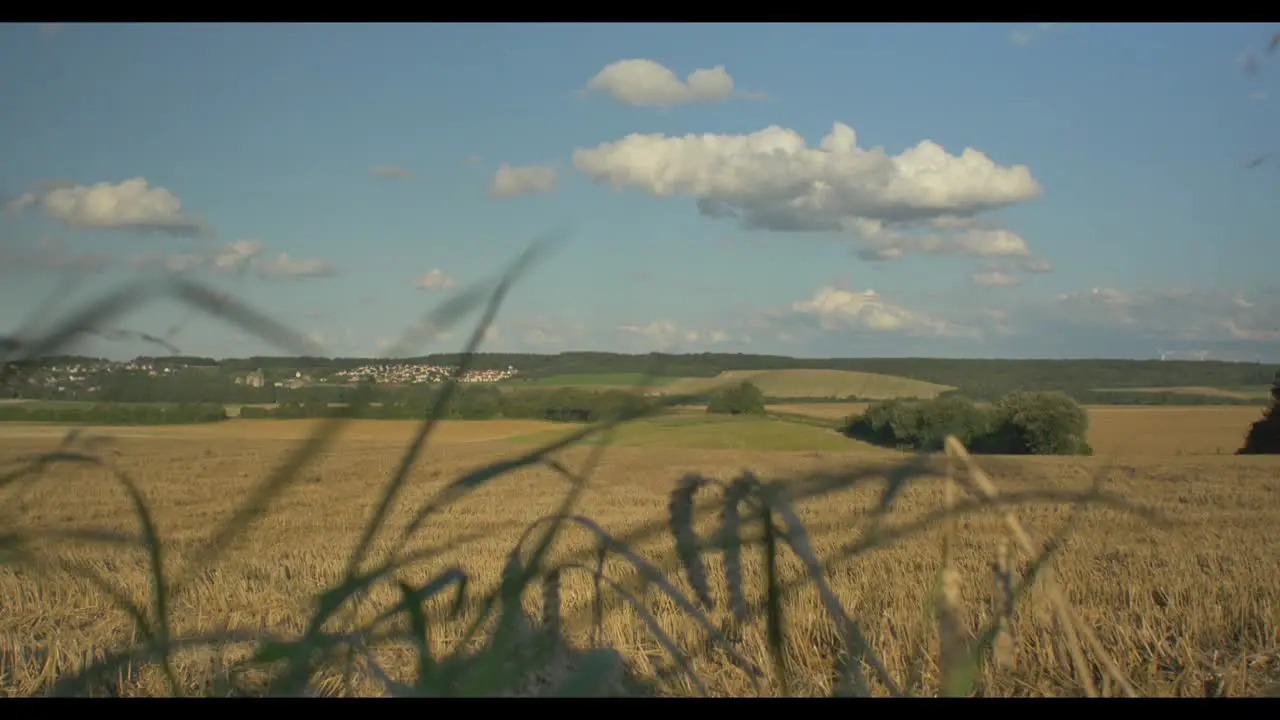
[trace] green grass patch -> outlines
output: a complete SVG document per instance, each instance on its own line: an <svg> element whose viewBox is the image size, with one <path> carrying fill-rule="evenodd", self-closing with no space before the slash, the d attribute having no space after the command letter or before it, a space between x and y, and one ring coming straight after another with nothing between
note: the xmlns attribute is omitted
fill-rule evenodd
<svg viewBox="0 0 1280 720"><path fill-rule="evenodd" d="M589 374L571 374L555 375L542 378L512 380L501 383L503 387L515 388L528 387L532 388L565 387L603 388L614 387L635 387L642 383L647 387L660 387L680 379L675 377L647 377L641 373L591 373Z"/></svg>
<svg viewBox="0 0 1280 720"><path fill-rule="evenodd" d="M675 416L654 418L625 425L618 429L611 444L628 447L727 449L771 451L836 451L849 449L855 444L832 429L768 418L720 416ZM579 426L571 426L564 429L514 437L512 441L520 444L535 445L549 442L577 430ZM582 444L597 444L601 440L595 439Z"/></svg>

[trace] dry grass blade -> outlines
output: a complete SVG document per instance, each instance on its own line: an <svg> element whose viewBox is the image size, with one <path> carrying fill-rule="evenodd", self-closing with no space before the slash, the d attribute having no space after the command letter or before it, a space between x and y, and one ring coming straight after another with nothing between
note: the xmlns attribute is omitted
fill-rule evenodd
<svg viewBox="0 0 1280 720"><path fill-rule="evenodd" d="M996 617L989 621L975 642L970 644L967 654L967 659L952 668L953 685L951 689L952 693L962 696L970 694L974 686L979 670L988 654L995 646L1002 618ZM1063 548L1067 537L1079 519L1081 513L1073 512L1059 532L1046 543L1043 550L1028 563L1022 581L1013 588L1009 600L1011 607L1025 596Z"/></svg>
<svg viewBox="0 0 1280 720"><path fill-rule="evenodd" d="M672 491L669 502L669 522L678 557L684 568L686 576L697 597L704 607L713 608L715 603L711 596L706 569L702 560L698 537L694 525L693 499L695 494L707 481L702 476L695 474L686 474L680 481L677 487Z"/></svg>
<svg viewBox="0 0 1280 720"><path fill-rule="evenodd" d="M344 426L368 401L373 386L366 381L358 387L356 396L350 404L328 419L267 478L255 488L249 499L223 526L190 564L187 570L173 588L175 593L200 571L213 562L226 548L231 540L265 512L271 500L296 480L302 467L337 436ZM263 332L271 332L277 324L256 312L242 307L224 307L217 295L206 289L183 279L177 287L192 302L201 307L211 303L216 311L226 313L230 319L248 329ZM438 331L452 324L483 299L482 295L472 294L436 310L428 315L432 328ZM290 334L282 336L289 344L300 340ZM520 261L528 262L527 252Z"/></svg>
<svg viewBox="0 0 1280 720"><path fill-rule="evenodd" d="M401 533L396 546L401 547L418 531L428 518L495 478L532 465L547 464L547 458L554 453L574 445L593 436L606 434L619 425L628 421L655 414L658 410L650 409L625 413L615 418L569 433L557 440L513 458L495 462L457 478L436 493L416 511ZM651 527L650 532L660 529L665 523Z"/></svg>
<svg viewBox="0 0 1280 720"><path fill-rule="evenodd" d="M434 667L434 663L430 648L429 624L422 609L422 604L451 585L457 585L458 589L454 604L454 613L464 603L467 575L458 568L451 568L420 587L415 589L402 582L398 583L402 598L398 606L392 610L393 614L401 610L408 613L410 621L410 629L417 656L417 672L414 688L424 690L431 679Z"/></svg>
<svg viewBox="0 0 1280 720"><path fill-rule="evenodd" d="M544 574L542 583L543 595L542 619L546 632L553 638L559 638L562 634L562 622L561 615L562 605L560 572L556 567Z"/></svg>
<svg viewBox="0 0 1280 720"><path fill-rule="evenodd" d="M1078 631L1086 639L1091 651L1117 686L1130 697L1138 696L1124 674L1101 646L1090 629L1077 618L1053 578L1049 575L1043 583L1047 594L1061 620L1070 644ZM948 436L945 444L947 453L956 457L965 464L969 479L984 500L993 501L999 496L994 485L955 436ZM1012 512L1006 510L1001 513L1003 521L1021 552L1031 555L1036 554L1030 537ZM1080 679L1087 691L1092 689L1092 673L1082 667L1077 670L1082 673ZM1078 646L1072 653L1074 663L1079 653ZM1077 662L1083 664L1082 656Z"/></svg>
<svg viewBox="0 0 1280 720"><path fill-rule="evenodd" d="M893 696L901 696L901 689L878 656L874 652L857 622L850 617L828 582L822 564L813 548L805 528L779 485L773 484L762 489L766 494L764 502L782 516L787 526L783 537L804 566L809 580L817 586L824 608L837 626L845 646L845 650L851 659L847 666L853 674L852 683L858 693L870 696L870 687L862 671L863 663L872 668L878 679Z"/></svg>
<svg viewBox="0 0 1280 720"><path fill-rule="evenodd" d="M444 387L437 397L428 417L420 425L416 434L405 451L399 465L382 491L380 501L350 556L345 574L348 578L355 574L369 547L404 485L411 470L431 433L445 414L445 410L457 389L457 380L453 377ZM465 374L508 292L515 275L508 273L492 294L481 319L468 342L458 369L458 377Z"/></svg>
<svg viewBox="0 0 1280 720"><path fill-rule="evenodd" d="M656 640L678 665L694 686L704 696L708 694L707 689L695 672L687 655L680 650L674 641L643 603L619 583L609 577L600 577L601 581L613 589L615 593L627 603L646 626ZM561 570L576 570L596 576L595 570L579 564L561 565Z"/></svg>
<svg viewBox="0 0 1280 720"><path fill-rule="evenodd" d="M947 696L963 696L969 694L959 679L959 672L966 659L967 638L962 619L963 613L960 597L960 578L954 564L954 542L958 521L955 511L956 491L952 458L948 455L947 474L944 483L944 510L947 516L942 542L942 560L936 582L936 608L939 637L939 664L943 694Z"/></svg>
<svg viewBox="0 0 1280 720"><path fill-rule="evenodd" d="M765 571L766 595L766 627L767 643L781 695L786 698L790 694L786 656L782 593L778 577L777 560L778 550L777 535L772 516L772 508L766 499L761 508L760 513L764 539L762 548Z"/></svg>
<svg viewBox="0 0 1280 720"><path fill-rule="evenodd" d="M121 485L132 504L133 510L139 521L143 543L148 555L153 619L154 626L143 621L140 626L146 628L146 634L160 655L162 668L171 693L178 694L179 688L168 652L170 633L169 601L170 595L166 582L163 558L163 547L151 512L145 498L131 477L126 473L96 457L86 454L62 451L45 455L43 463L66 462L87 464L100 468ZM102 579L94 584L105 590L107 595L120 607L135 617L135 622L142 620L141 611ZM85 578L87 573L97 576L85 568L76 572Z"/></svg>
<svg viewBox="0 0 1280 720"><path fill-rule="evenodd" d="M657 588L691 619L721 647L731 660L750 675L755 685L758 669L734 648L721 631L713 625L703 612L670 582L661 570L639 555L624 541L614 537L592 519L579 515L561 517L562 522L575 524L589 531L597 540L596 552L598 564L597 574L601 583L609 579L603 575L603 558L610 553L620 556L634 568L643 582ZM556 518L544 516L526 530L527 536L537 524L554 522ZM577 557L571 559L569 563L583 567Z"/></svg>
<svg viewBox="0 0 1280 720"><path fill-rule="evenodd" d="M743 474L731 482L723 494L722 519L720 531L727 589L729 594L731 608L738 621L746 621L749 612L745 596L740 533L740 506L755 490L757 483L753 475Z"/></svg>
<svg viewBox="0 0 1280 720"><path fill-rule="evenodd" d="M1008 540L1002 540L998 548L993 570L995 576L997 597L995 610L996 620L996 635L992 645L992 658L996 667L1002 671L1012 671L1016 665L1015 643L1011 633L1015 597L1014 593L1015 583L1013 565Z"/></svg>
<svg viewBox="0 0 1280 720"><path fill-rule="evenodd" d="M131 285L120 289L88 304L52 329L39 337L30 341L16 340L0 364L0 380L5 380L13 369L12 362L54 354L69 346L75 337L90 329L97 327L137 306L156 292L151 285Z"/></svg>
<svg viewBox="0 0 1280 720"><path fill-rule="evenodd" d="M318 354L319 350L316 344L291 328L268 317L264 312L250 308L241 301L232 302L218 292L186 278L175 276L170 279L174 295L192 307L203 311L214 317L220 317L265 340L285 350L299 355Z"/></svg>

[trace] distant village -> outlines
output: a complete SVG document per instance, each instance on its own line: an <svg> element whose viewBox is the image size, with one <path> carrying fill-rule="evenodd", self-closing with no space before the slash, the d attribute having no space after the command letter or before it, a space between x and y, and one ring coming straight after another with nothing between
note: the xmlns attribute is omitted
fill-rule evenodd
<svg viewBox="0 0 1280 720"><path fill-rule="evenodd" d="M324 384L353 384L367 381L375 384L398 385L441 383L453 378L462 383L493 383L510 379L518 374L518 370L510 365L507 369L470 371L458 375L456 367L405 363L371 364L351 369L340 370L326 377L313 378L299 371L295 371L294 377L271 383L277 387L295 388L317 383ZM264 373L260 370L235 378L234 382L252 387L262 387L267 383Z"/></svg>
<svg viewBox="0 0 1280 720"><path fill-rule="evenodd" d="M339 371L334 375L346 382L358 382L367 380L380 384L407 384L438 383L453 378L462 383L492 383L510 379L518 374L518 370L510 366L501 370L472 370L458 375L456 367L446 366L392 363L386 364L367 365L352 369Z"/></svg>
<svg viewBox="0 0 1280 720"><path fill-rule="evenodd" d="M115 373L145 373L152 377L173 372L178 368L164 366L158 367L152 363L128 362L113 362L103 360L48 365L41 368L39 373L28 375L22 378L28 384L59 392L64 392L73 389L89 392L96 392L101 389L95 382L101 375Z"/></svg>
<svg viewBox="0 0 1280 720"><path fill-rule="evenodd" d="M268 386L294 388L318 384L353 384L365 381L388 385L404 385L440 383L452 378L463 383L495 383L516 377L519 371L514 367L495 370L471 370L459 375L456 367L424 364L391 362L365 365L350 369L338 370L323 376L313 377L301 371L292 371L292 377L281 378L277 372L270 380L262 369L237 374L231 379L234 384L258 388ZM24 372L10 379L23 385L37 387L47 392L66 393L93 393L100 390L103 376L113 374L139 373L152 377L169 376L191 369L208 369L204 367L189 367L180 363L163 363L141 361L115 362L102 360L59 363L42 366L37 370Z"/></svg>

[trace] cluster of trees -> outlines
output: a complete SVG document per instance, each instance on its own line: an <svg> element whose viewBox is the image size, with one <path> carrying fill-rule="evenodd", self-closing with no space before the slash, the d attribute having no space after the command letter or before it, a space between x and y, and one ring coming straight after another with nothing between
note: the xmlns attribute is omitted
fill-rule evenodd
<svg viewBox="0 0 1280 720"><path fill-rule="evenodd" d="M747 380L737 385L722 389L711 396L706 408L708 413L739 415L763 415L766 411L764 394L759 387Z"/></svg>
<svg viewBox="0 0 1280 720"><path fill-rule="evenodd" d="M121 425L160 425L205 423L226 420L228 416L222 404L187 404L165 405L137 404L51 405L31 404L0 404L0 421L19 422L45 422L66 424Z"/></svg>
<svg viewBox="0 0 1280 720"><path fill-rule="evenodd" d="M570 388L503 393L493 385L460 385L444 407L443 417L450 419L470 419L475 420L503 418L538 419L563 422L594 422L623 414L643 412L650 407L651 401L642 396L621 390L593 391ZM409 399L368 404L358 409L356 416L369 419L422 419L427 417L439 396L437 390L431 393L420 393ZM287 419L325 417L344 411L323 402L289 402L273 408L243 407L239 417L247 419Z"/></svg>
<svg viewBox="0 0 1280 720"><path fill-rule="evenodd" d="M1280 454L1280 370L1274 378L1271 390L1271 402L1259 420L1252 424L1247 434L1243 445L1237 454Z"/></svg>
<svg viewBox="0 0 1280 720"><path fill-rule="evenodd" d="M914 450L940 450L947 435L955 435L971 452L995 454L1090 455L1092 450L1087 441L1088 417L1085 409L1064 393L1015 391L988 405L980 405L967 398L953 395L925 401L892 400L876 404L860 415L849 418L843 429L847 436L882 446Z"/></svg>

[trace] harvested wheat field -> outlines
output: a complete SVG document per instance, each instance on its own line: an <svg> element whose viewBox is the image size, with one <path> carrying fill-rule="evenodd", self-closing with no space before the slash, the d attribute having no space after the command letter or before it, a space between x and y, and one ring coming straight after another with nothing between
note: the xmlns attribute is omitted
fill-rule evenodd
<svg viewBox="0 0 1280 720"><path fill-rule="evenodd" d="M1090 420L1089 441L1097 455L1147 455L1151 456L1186 455L1231 455L1240 447L1249 426L1261 416L1263 408L1244 406L1168 406L1146 407L1120 406L1089 406L1088 411Z"/></svg>
<svg viewBox="0 0 1280 720"><path fill-rule="evenodd" d="M1088 439L1098 456L1146 456L1231 455L1239 448L1249 425L1260 417L1262 408L1247 406L1087 406L1090 422ZM862 412L869 406L864 403L797 403L769 405L770 411L836 421Z"/></svg>
<svg viewBox="0 0 1280 720"><path fill-rule="evenodd" d="M1004 494L1083 491L1104 467L1107 492L1163 515L1164 525L1112 506L1085 509L1055 563L1056 579L1103 654L1063 633L1053 618L1043 580L1014 611L998 664L983 666L976 691L989 695L1122 694L1125 681L1137 695L1259 694L1280 676L1280 458L1168 457L1153 459L980 458ZM327 449L214 566L200 570L169 599L172 636L301 635L317 592L338 582L349 553L399 457L395 447L354 436ZM603 571L645 608L640 614L605 584L601 625L591 623L594 541L579 527L568 532L551 553L554 563L580 558L559 577L559 611L543 612L539 581L525 598L529 638L546 631L565 642L512 692L543 693L582 661L594 641L615 648L625 664L609 681L613 692L684 695L702 692L672 659L644 617L654 619L710 695L774 695L782 691L767 650L759 548L745 547L743 575L750 620L731 623L723 561L708 553L712 630L723 630L738 659L709 640L707 630L658 589L635 586L633 566L614 553ZM797 504L836 596L863 628L897 690L938 693L939 626L931 599L941 560L942 531L936 524L853 560L841 559L868 531L881 480ZM151 597L145 555L140 549L64 544L32 548L70 564L38 570L8 562L0 570L0 695L43 694L90 658L103 658L137 638L133 623L75 568L93 569L145 609ZM199 437L173 430L163 438L119 438L99 451L131 475L152 507L172 582L256 484L293 447L294 428L260 421L251 434L230 422ZM678 567L666 519L668 499L682 473L697 471L721 479L751 467L764 479L825 470L827 481L851 467L882 467L900 456L853 443L849 452L772 452L618 447L607 450L578 510L660 566L687 598L696 596ZM470 577L460 616L449 618L442 597L428 601L429 643L437 658L453 650L481 592L496 583L506 554L529 523L553 511L565 494L566 480L546 468L519 470L496 479L429 519L407 544L430 555L399 577L414 585L456 566ZM4 524L15 531L138 530L127 498L101 469L67 464L50 467L42 480L4 489ZM800 695L832 693L841 642L812 584L804 584L796 556L783 552L779 578L794 588L783 599L788 691ZM987 510L961 521L955 537L959 621L969 636L992 617L996 583L990 567L1007 532ZM529 448L500 440L429 447L417 465L372 554L383 558L415 509L452 477ZM187 694L252 694L266 691L262 669L236 669L252 647L241 639L173 654L176 689ZM387 641L360 663L337 658L312 678L309 691L327 696L379 693L378 673L403 683L415 672L412 644ZM905 487L879 529L889 539L943 504L942 481L931 475ZM169 693L159 667L132 661L88 686L97 694L145 695ZM1070 514L1061 497L1017 507L1017 515L1037 546L1062 529ZM385 583L330 622L335 627L357 627L400 601L394 584ZM26 452L55 447L56 439L0 437L0 467ZM575 448L559 456L568 467L581 468L592 448ZM1078 643L1088 671L1075 672L1071 653ZM712 532L714 518L697 523L703 538ZM872 678L872 692L886 695L889 685ZM796 496L815 484L792 484ZM1115 664L1104 672L1102 654Z"/></svg>
<svg viewBox="0 0 1280 720"><path fill-rule="evenodd" d="M88 427L85 431L110 437L135 439L234 440L303 440L314 434L323 421L311 419L287 420L236 420L215 423L186 425L111 427ZM560 428L563 424L534 420L496 420L480 422L460 421L441 421L433 433L434 442L449 444L490 441ZM381 420L354 420L346 423L341 435L346 440L407 443L420 425L415 421ZM0 427L0 439L61 438L67 433L66 427L53 424L23 423L2 423Z"/></svg>

